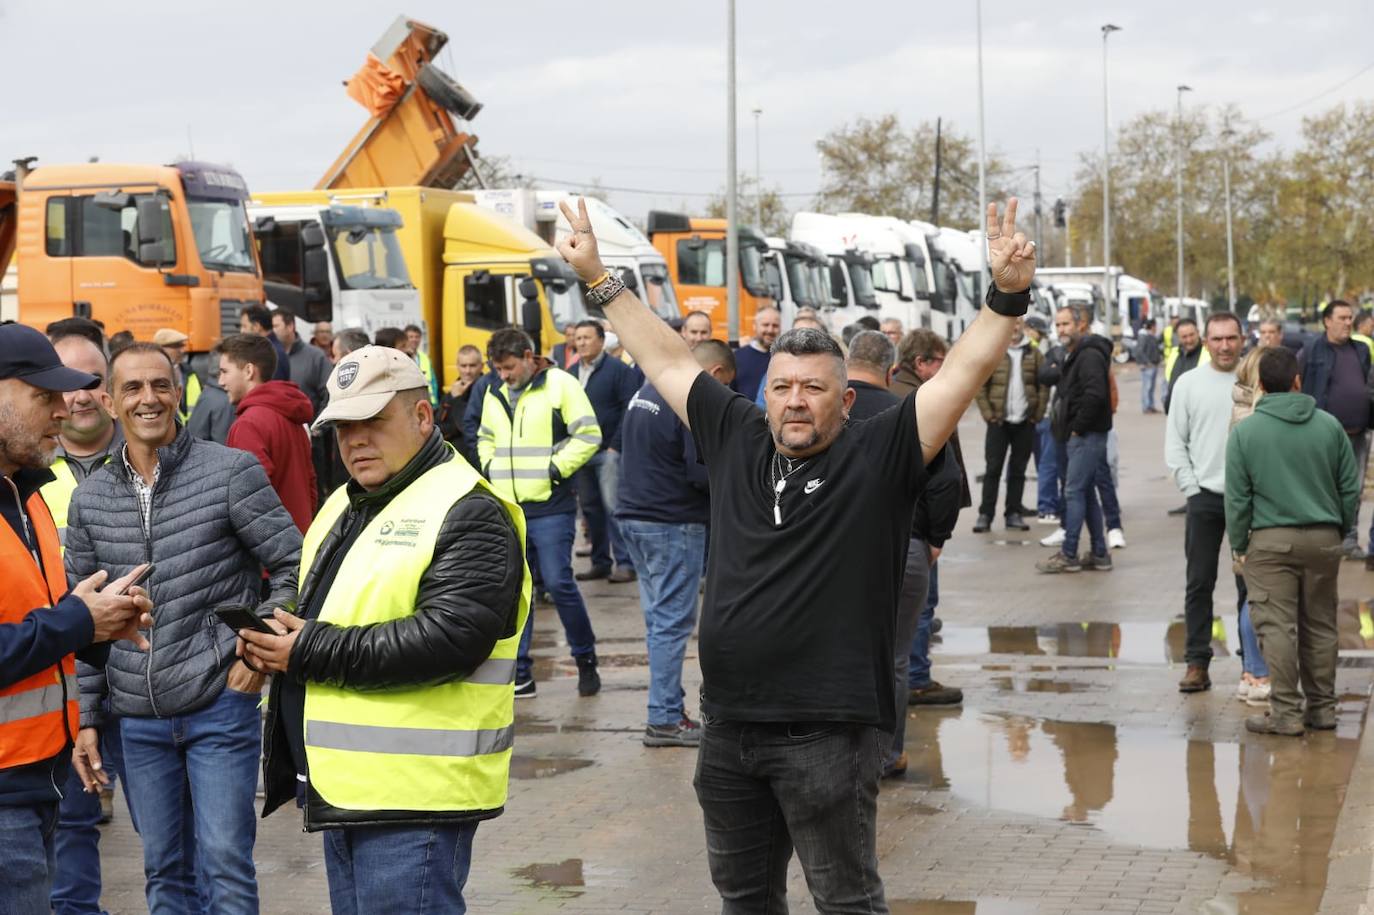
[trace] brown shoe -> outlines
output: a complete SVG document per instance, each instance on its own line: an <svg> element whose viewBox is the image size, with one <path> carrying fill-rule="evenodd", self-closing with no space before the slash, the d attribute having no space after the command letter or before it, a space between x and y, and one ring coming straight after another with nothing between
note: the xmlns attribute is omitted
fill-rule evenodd
<svg viewBox="0 0 1374 915"><path fill-rule="evenodd" d="M1253 733L1295 737L1301 737L1305 733L1302 724L1289 724L1280 722L1271 715L1262 716L1251 716L1246 719L1246 729Z"/></svg>
<svg viewBox="0 0 1374 915"><path fill-rule="evenodd" d="M882 778L893 778L903 776L908 769L909 763L908 753L903 752L895 759L890 761L885 764L880 776Z"/></svg>
<svg viewBox="0 0 1374 915"><path fill-rule="evenodd" d="M636 571L632 569L626 569L622 567L617 569L609 575L607 580L611 583L626 583L636 581L638 577Z"/></svg>
<svg viewBox="0 0 1374 915"><path fill-rule="evenodd" d="M1211 689L1211 683L1207 668L1193 665L1189 665L1185 675L1178 683L1179 691L1183 693L1195 693Z"/></svg>

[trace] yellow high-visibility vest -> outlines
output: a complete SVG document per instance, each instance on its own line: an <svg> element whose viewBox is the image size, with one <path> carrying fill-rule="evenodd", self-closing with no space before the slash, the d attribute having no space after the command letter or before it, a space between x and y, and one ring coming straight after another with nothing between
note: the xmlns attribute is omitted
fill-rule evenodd
<svg viewBox="0 0 1374 915"><path fill-rule="evenodd" d="M556 468L563 482L595 455L603 437L594 410L578 379L558 368L549 368L534 378L520 394L513 412L509 408L509 386L490 386L485 394L478 437L479 462L496 490L510 500L523 503L547 501L552 496L554 483L550 468ZM567 434L555 441L555 423L561 422Z"/></svg>
<svg viewBox="0 0 1374 915"><path fill-rule="evenodd" d="M465 679L441 684L364 692L308 681L304 691L304 740L311 787L331 806L350 811L481 811L499 809L506 801L514 731L514 682L518 642L531 606L531 575L525 565L517 619L513 634L498 641L489 658ZM457 454L421 475L381 510L353 543L324 599L318 621L339 626L367 626L413 615L421 577L430 564L441 525L453 504L477 487L498 497L513 523L520 543L525 544L525 519L519 507L496 492ZM313 566L322 541L348 506L347 490L340 486L326 502L303 540L301 581Z"/></svg>
<svg viewBox="0 0 1374 915"><path fill-rule="evenodd" d="M52 517L63 549L65 549L65 537L71 499L79 483L66 457L57 457L51 467L56 479L41 486L40 491ZM106 461L110 460L111 455L107 454Z"/></svg>
<svg viewBox="0 0 1374 915"><path fill-rule="evenodd" d="M419 368L426 381L431 403L436 406L439 402L438 383L434 373L431 359L423 349L417 351L416 357Z"/></svg>
<svg viewBox="0 0 1374 915"><path fill-rule="evenodd" d="M183 425L187 422L202 392L202 385L196 372L188 371L185 379L183 399L184 403L184 409L179 409L178 416Z"/></svg>

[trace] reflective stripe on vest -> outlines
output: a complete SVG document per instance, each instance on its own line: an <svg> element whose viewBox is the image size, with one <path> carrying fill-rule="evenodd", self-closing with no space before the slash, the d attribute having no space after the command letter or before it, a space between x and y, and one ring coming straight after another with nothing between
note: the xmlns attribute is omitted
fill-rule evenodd
<svg viewBox="0 0 1374 915"><path fill-rule="evenodd" d="M521 503L545 502L553 496L553 482L549 465L556 465L564 482L595 453L602 440L602 432L590 403L576 377L557 369L548 369L538 384L530 383L519 396L512 415L506 409L508 387L504 385L488 387L483 404L478 442L479 461L496 490L507 499ZM567 434L557 442L553 440L555 421L560 417Z"/></svg>
<svg viewBox="0 0 1374 915"><path fill-rule="evenodd" d="M0 690L0 769L12 768L51 758L64 750L79 729L79 704L75 681L75 656L69 654L57 662ZM67 591L60 544L55 524L41 492L34 492L25 503L28 521L42 561L41 570L27 547L8 523L0 523L0 600L0 625L21 623L32 610L53 606Z"/></svg>
<svg viewBox="0 0 1374 915"><path fill-rule="evenodd" d="M489 658L465 679L448 683L378 691L358 691L311 682L306 684L304 736L311 787L330 805L344 810L492 810L505 804L514 729L514 677L519 638L529 611L531 577L525 567L516 624L511 635L497 642ZM523 543L526 529L521 509L495 492L467 463L455 457L421 475L379 512L354 541L322 603L318 620L340 626L366 626L411 616L422 576L429 567L442 523L456 501L478 487L499 498ZM301 580L307 579L323 540L347 508L347 491L342 487L328 499L303 540Z"/></svg>

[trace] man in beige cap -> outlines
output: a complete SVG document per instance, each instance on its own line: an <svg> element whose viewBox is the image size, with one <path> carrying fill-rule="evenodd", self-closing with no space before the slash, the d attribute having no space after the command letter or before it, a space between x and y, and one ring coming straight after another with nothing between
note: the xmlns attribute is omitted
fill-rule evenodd
<svg viewBox="0 0 1374 915"><path fill-rule="evenodd" d="M177 373L176 379L183 392L178 412L178 416L182 424L186 423L201 394L202 388L200 380L186 356L186 347L189 337L180 331L170 328L161 328L155 332L152 342L161 348L171 362Z"/></svg>
<svg viewBox="0 0 1374 915"><path fill-rule="evenodd" d="M424 377L415 362L398 349L368 345L342 356L328 383L329 403L314 425L332 424L351 481L331 494L306 535L300 564L304 583L295 615L276 610L273 636L243 629L237 651L255 668L275 672L269 706L265 814L296 798L298 780L304 786L307 831L325 830L326 869L333 911L380 911L394 907L396 886L408 887L439 911L461 911L476 824L503 812L513 737L515 656L529 607L531 584L522 552L525 522L519 506L504 499L444 441L436 426Z"/></svg>

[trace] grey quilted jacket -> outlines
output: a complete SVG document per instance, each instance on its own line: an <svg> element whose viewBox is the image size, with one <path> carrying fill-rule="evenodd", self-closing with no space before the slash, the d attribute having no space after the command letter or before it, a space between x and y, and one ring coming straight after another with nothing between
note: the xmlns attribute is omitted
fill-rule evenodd
<svg viewBox="0 0 1374 915"><path fill-rule="evenodd" d="M99 727L106 704L118 715L147 717L185 714L210 704L224 688L228 669L234 659L235 634L212 613L215 606L260 605L260 614L275 606L295 606L302 537L253 454L194 438L181 428L175 440L158 451L160 473L152 494L151 539L144 536L138 497L120 453L81 484L71 501L65 550L66 571L72 584L102 569L117 578L146 560L157 566L148 584L155 620L146 635L152 647L146 653L128 642L114 643L105 670L79 665L82 727ZM271 591L268 601L261 601L263 567L270 573Z"/></svg>

